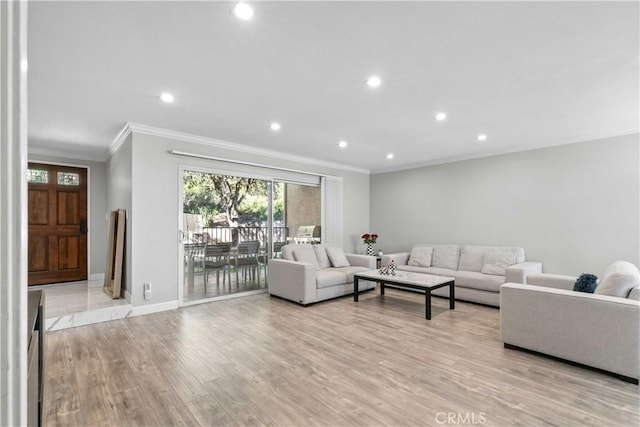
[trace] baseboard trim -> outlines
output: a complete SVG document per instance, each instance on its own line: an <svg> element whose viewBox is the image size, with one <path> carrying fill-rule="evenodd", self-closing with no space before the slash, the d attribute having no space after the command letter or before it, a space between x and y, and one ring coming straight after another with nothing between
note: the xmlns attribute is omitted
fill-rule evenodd
<svg viewBox="0 0 640 427"><path fill-rule="evenodd" d="M105 273L95 273L97 274L92 274L89 276L89 280L92 281L104 281L105 275Z"/></svg>
<svg viewBox="0 0 640 427"><path fill-rule="evenodd" d="M600 373L615 377L623 381L631 383L639 386L639 379L630 377L609 371L576 362L547 354L524 348L510 344L504 342L504 348L509 349L516 350L543 357L558 361Z"/></svg>
<svg viewBox="0 0 640 427"><path fill-rule="evenodd" d="M242 292L220 296L189 301L184 301L181 306L185 307L207 303L237 298L255 295L263 294L267 293L267 289L257 289L257 290Z"/></svg>
<svg viewBox="0 0 640 427"><path fill-rule="evenodd" d="M134 306L131 312L131 316L137 316L150 314L165 311L174 310L179 307L177 299L173 301L139 306Z"/></svg>

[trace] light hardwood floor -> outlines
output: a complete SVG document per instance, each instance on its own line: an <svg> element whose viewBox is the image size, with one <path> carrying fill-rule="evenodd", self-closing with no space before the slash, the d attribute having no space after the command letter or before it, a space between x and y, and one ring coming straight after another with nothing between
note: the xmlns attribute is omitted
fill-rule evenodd
<svg viewBox="0 0 640 427"><path fill-rule="evenodd" d="M424 320L423 296L390 290L382 300L377 291L362 294L359 304L345 298L305 307L264 295L222 301L51 333L47 336L45 425L138 425L159 426L182 425L224 426L228 425L323 426L443 425L450 413L461 424L491 425L636 426L640 423L639 387L605 375L518 351L504 349L499 337L499 310L473 304L457 303L455 311L448 311L448 300L435 298L432 321Z"/></svg>

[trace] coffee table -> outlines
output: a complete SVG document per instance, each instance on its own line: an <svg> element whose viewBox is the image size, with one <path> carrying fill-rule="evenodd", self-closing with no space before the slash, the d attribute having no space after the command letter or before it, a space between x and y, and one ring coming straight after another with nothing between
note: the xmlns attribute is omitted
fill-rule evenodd
<svg viewBox="0 0 640 427"><path fill-rule="evenodd" d="M358 303L359 289L359 280L364 280L373 281L379 283L381 295L384 295L385 286L395 289L414 292L413 290L424 291L425 295L425 319L431 320L431 291L442 287L449 286L449 305L451 310L455 310L455 279L451 277L439 276L427 274L401 271L397 272L396 275L386 275L380 274L378 270L368 270L354 274L354 301Z"/></svg>

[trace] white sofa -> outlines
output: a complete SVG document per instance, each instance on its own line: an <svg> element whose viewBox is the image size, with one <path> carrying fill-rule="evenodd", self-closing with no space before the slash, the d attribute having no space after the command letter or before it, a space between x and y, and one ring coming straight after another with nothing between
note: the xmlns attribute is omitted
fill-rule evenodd
<svg viewBox="0 0 640 427"><path fill-rule="evenodd" d="M268 289L270 294L305 305L353 293L353 277L354 273L376 268L376 257L353 254L345 254L340 247L321 244L316 245L304 244L291 244L282 247L282 259L270 259L268 266ZM359 281L359 290L375 289L375 282Z"/></svg>
<svg viewBox="0 0 640 427"><path fill-rule="evenodd" d="M382 259L382 265L388 265L393 259L398 266L398 270L425 273L455 278L455 287L456 299L500 307L500 286L506 282L525 283L528 274L542 273L542 264L538 262L525 262L524 248L514 247L480 246L468 245L463 246L451 244L415 244L411 251L384 255ZM434 295L448 297L448 289L438 289L433 292Z"/></svg>
<svg viewBox="0 0 640 427"><path fill-rule="evenodd" d="M577 277L545 274L530 275L527 279L527 284L506 283L501 290L501 337L506 347L532 351L613 373L625 380L637 384L640 377L640 304L639 271L632 263L616 262L605 271L593 294L573 291ZM617 286L620 291L610 291Z"/></svg>

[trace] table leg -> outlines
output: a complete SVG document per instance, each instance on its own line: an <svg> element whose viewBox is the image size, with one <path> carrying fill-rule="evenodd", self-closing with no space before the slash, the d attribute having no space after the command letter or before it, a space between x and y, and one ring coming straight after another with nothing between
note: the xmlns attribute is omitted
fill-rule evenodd
<svg viewBox="0 0 640 427"><path fill-rule="evenodd" d="M452 283L449 285L450 289L450 295L449 297L450 301L450 309L453 310L455 309L455 287L454 283Z"/></svg>
<svg viewBox="0 0 640 427"><path fill-rule="evenodd" d="M359 284L359 280L357 276L355 276L354 279L354 301L357 302L358 302Z"/></svg>
<svg viewBox="0 0 640 427"><path fill-rule="evenodd" d="M430 289L429 289L425 291L425 296L426 316L425 316L427 320L431 320L431 294Z"/></svg>
<svg viewBox="0 0 640 427"><path fill-rule="evenodd" d="M384 296L385 294L385 288L384 283L380 282L380 295Z"/></svg>

